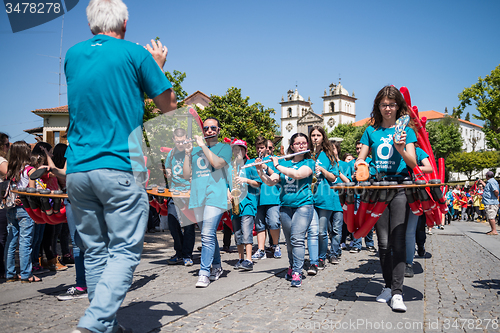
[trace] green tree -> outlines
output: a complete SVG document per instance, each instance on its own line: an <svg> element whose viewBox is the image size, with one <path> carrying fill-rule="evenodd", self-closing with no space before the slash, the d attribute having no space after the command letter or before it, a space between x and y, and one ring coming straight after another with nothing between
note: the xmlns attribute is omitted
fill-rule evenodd
<svg viewBox="0 0 500 333"><path fill-rule="evenodd" d="M466 121L470 121L470 114L468 111L464 119Z"/></svg>
<svg viewBox="0 0 500 333"><path fill-rule="evenodd" d="M172 74L166 70L165 75L171 84L174 91L176 95L177 101L177 108L181 108L184 104L184 100L187 96L187 92L182 88L182 83L186 77L186 73L174 70ZM145 93L145 103L144 110L143 123L154 118L160 114L153 111L157 108L154 102Z"/></svg>
<svg viewBox="0 0 500 333"><path fill-rule="evenodd" d="M219 120L222 128L219 139L235 137L246 141L248 145L248 157L256 157L255 141L258 136L262 136L268 139L274 139L275 134L278 129L278 125L272 116L275 114L275 110L271 108L265 108L259 101L249 106L249 101L250 97L242 98L240 89L231 86L223 96L211 95L211 100L209 105L203 110L197 108L198 113L203 120L209 117L214 117Z"/></svg>
<svg viewBox="0 0 500 333"><path fill-rule="evenodd" d="M353 156L357 156L355 148L357 139L360 140L365 130L369 126L369 122L363 126L357 127L352 124L340 124L335 127L328 135L330 138L335 137L342 138L343 140L341 143L341 154L343 155L350 152ZM343 159L343 156L339 156L339 158Z"/></svg>
<svg viewBox="0 0 500 333"><path fill-rule="evenodd" d="M483 131L485 134L486 141L489 146L498 150L500 149L500 65L498 65L491 73L484 78L479 77L478 82L470 87L463 90L458 96L461 104L456 108L454 108L454 115L460 116L466 107L474 103L480 115L478 116L474 114L472 118L484 121Z"/></svg>
<svg viewBox="0 0 500 333"><path fill-rule="evenodd" d="M450 154L446 160L446 165L449 171L456 172L464 173L469 180L476 174L480 172L484 169L491 168L498 166L499 160L500 160L499 153L495 151L488 151L486 152L466 152L454 153Z"/></svg>
<svg viewBox="0 0 500 333"><path fill-rule="evenodd" d="M447 158L452 153L458 153L462 151L463 142L460 130L460 126L458 120L452 117L446 117L438 121L427 122L426 129L429 135L429 141L433 150L436 163L439 158Z"/></svg>

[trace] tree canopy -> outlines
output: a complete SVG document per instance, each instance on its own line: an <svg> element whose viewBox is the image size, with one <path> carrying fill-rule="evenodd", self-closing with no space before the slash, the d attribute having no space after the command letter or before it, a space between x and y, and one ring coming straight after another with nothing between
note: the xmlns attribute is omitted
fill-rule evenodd
<svg viewBox="0 0 500 333"><path fill-rule="evenodd" d="M500 65L498 65L491 73L484 78L479 77L479 81L470 87L464 89L458 96L460 101L460 105L454 109L453 115L459 118L467 106L475 104L476 108L480 115L473 114L473 118L484 121L483 131L485 134L485 138L488 146L500 150Z"/></svg>
<svg viewBox="0 0 500 333"><path fill-rule="evenodd" d="M177 108L183 107L183 101L187 96L187 92L182 88L182 84L186 76L186 72L181 72L175 69L172 74L166 70L165 75L169 81L172 85L172 89L173 89L176 95L177 101ZM158 116L160 114L152 112L157 108L152 99L145 95L145 105L144 109L143 122L145 122Z"/></svg>
<svg viewBox="0 0 500 333"><path fill-rule="evenodd" d="M338 137L344 139L341 143L341 152L342 156L338 156L341 160L345 154L348 153L352 154L353 156L357 156L355 148L357 140L360 140L365 130L369 126L369 122L363 126L357 127L351 123L349 124L339 124L327 135L331 138L334 137Z"/></svg>
<svg viewBox="0 0 500 333"><path fill-rule="evenodd" d="M203 120L209 117L215 117L220 121L221 129L220 139L226 138L238 138L246 141L248 145L248 154L249 158L256 157L255 143L257 136L262 136L268 139L274 139L278 126L275 120L272 116L276 111L272 108L265 108L261 103L257 102L251 105L249 103L250 96L243 98L241 94L241 89L230 87L224 96L211 95L211 100L209 106L202 110L197 107L197 112Z"/></svg>
<svg viewBox="0 0 500 333"><path fill-rule="evenodd" d="M426 125L426 129L429 135L429 139L436 161L440 158L446 158L453 153L458 153L462 151L463 140L460 131L458 120L452 117L446 117L441 120L429 122Z"/></svg>
<svg viewBox="0 0 500 333"><path fill-rule="evenodd" d="M457 172L464 173L469 180L476 174L487 168L494 168L498 166L500 161L500 156L498 152L494 151L487 151L485 152L464 152L454 153L450 154L446 160L446 165L449 171L453 172Z"/></svg>

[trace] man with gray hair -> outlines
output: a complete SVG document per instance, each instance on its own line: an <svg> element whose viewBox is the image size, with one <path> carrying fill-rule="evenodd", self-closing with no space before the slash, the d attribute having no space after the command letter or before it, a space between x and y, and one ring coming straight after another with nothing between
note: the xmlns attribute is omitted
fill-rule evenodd
<svg viewBox="0 0 500 333"><path fill-rule="evenodd" d="M90 304L74 333L91 332L102 332L111 333L127 331L117 323L116 314L132 282L134 270L139 264L148 217L149 204L147 194L141 182L145 180L146 169L141 149L144 106L144 94L149 95L163 114L176 109L176 98L171 84L166 78L162 69L166 60L167 50L160 42L144 47L124 40L128 17L127 6L120 0L91 0L86 10L89 25L94 37L69 48L65 58L65 71L67 82L69 118L67 161L67 181L68 195L72 205L77 230L85 250L86 279Z"/></svg>
<svg viewBox="0 0 500 333"><path fill-rule="evenodd" d="M490 235L498 235L496 227L496 223L495 219L499 208L499 186L498 182L494 178L494 174L491 170L486 173L486 184L481 178L478 182L484 186L483 196L482 201L485 207L486 217L490 225L491 230L485 234Z"/></svg>

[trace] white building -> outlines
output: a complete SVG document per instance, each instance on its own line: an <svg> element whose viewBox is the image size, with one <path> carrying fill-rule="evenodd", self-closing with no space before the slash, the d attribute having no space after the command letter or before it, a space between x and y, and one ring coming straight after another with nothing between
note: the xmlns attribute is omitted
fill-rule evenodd
<svg viewBox="0 0 500 333"><path fill-rule="evenodd" d="M288 149L289 140L293 134L300 132L308 135L311 127L316 125L323 126L326 132L330 132L339 124L354 123L356 115L355 110L355 103L356 99L353 92L350 96L348 92L340 83L336 84L330 84L329 89L325 89L323 97L323 110L321 116L313 112L310 96L307 101L299 94L297 89L288 91L286 101L282 96L281 105L281 133L283 137L281 144L284 150Z"/></svg>

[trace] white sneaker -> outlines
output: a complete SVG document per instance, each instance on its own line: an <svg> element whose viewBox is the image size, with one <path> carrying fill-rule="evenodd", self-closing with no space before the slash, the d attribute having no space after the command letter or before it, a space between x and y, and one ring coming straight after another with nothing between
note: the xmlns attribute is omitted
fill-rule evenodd
<svg viewBox="0 0 500 333"><path fill-rule="evenodd" d="M383 288L381 293L376 299L377 302L386 303L390 301L392 297L391 290L390 288Z"/></svg>
<svg viewBox="0 0 500 333"><path fill-rule="evenodd" d="M199 288L203 288L207 287L210 283L210 281L208 277L203 275L200 275L196 284L196 287Z"/></svg>
<svg viewBox="0 0 500 333"><path fill-rule="evenodd" d="M393 296L391 300L391 307L393 311L400 312L406 312L407 308L404 303L402 295L398 294L397 294Z"/></svg>
<svg viewBox="0 0 500 333"><path fill-rule="evenodd" d="M222 267L214 268L213 266L211 269L210 278L209 276L210 281L214 281L218 280L221 275L222 275L223 271Z"/></svg>

